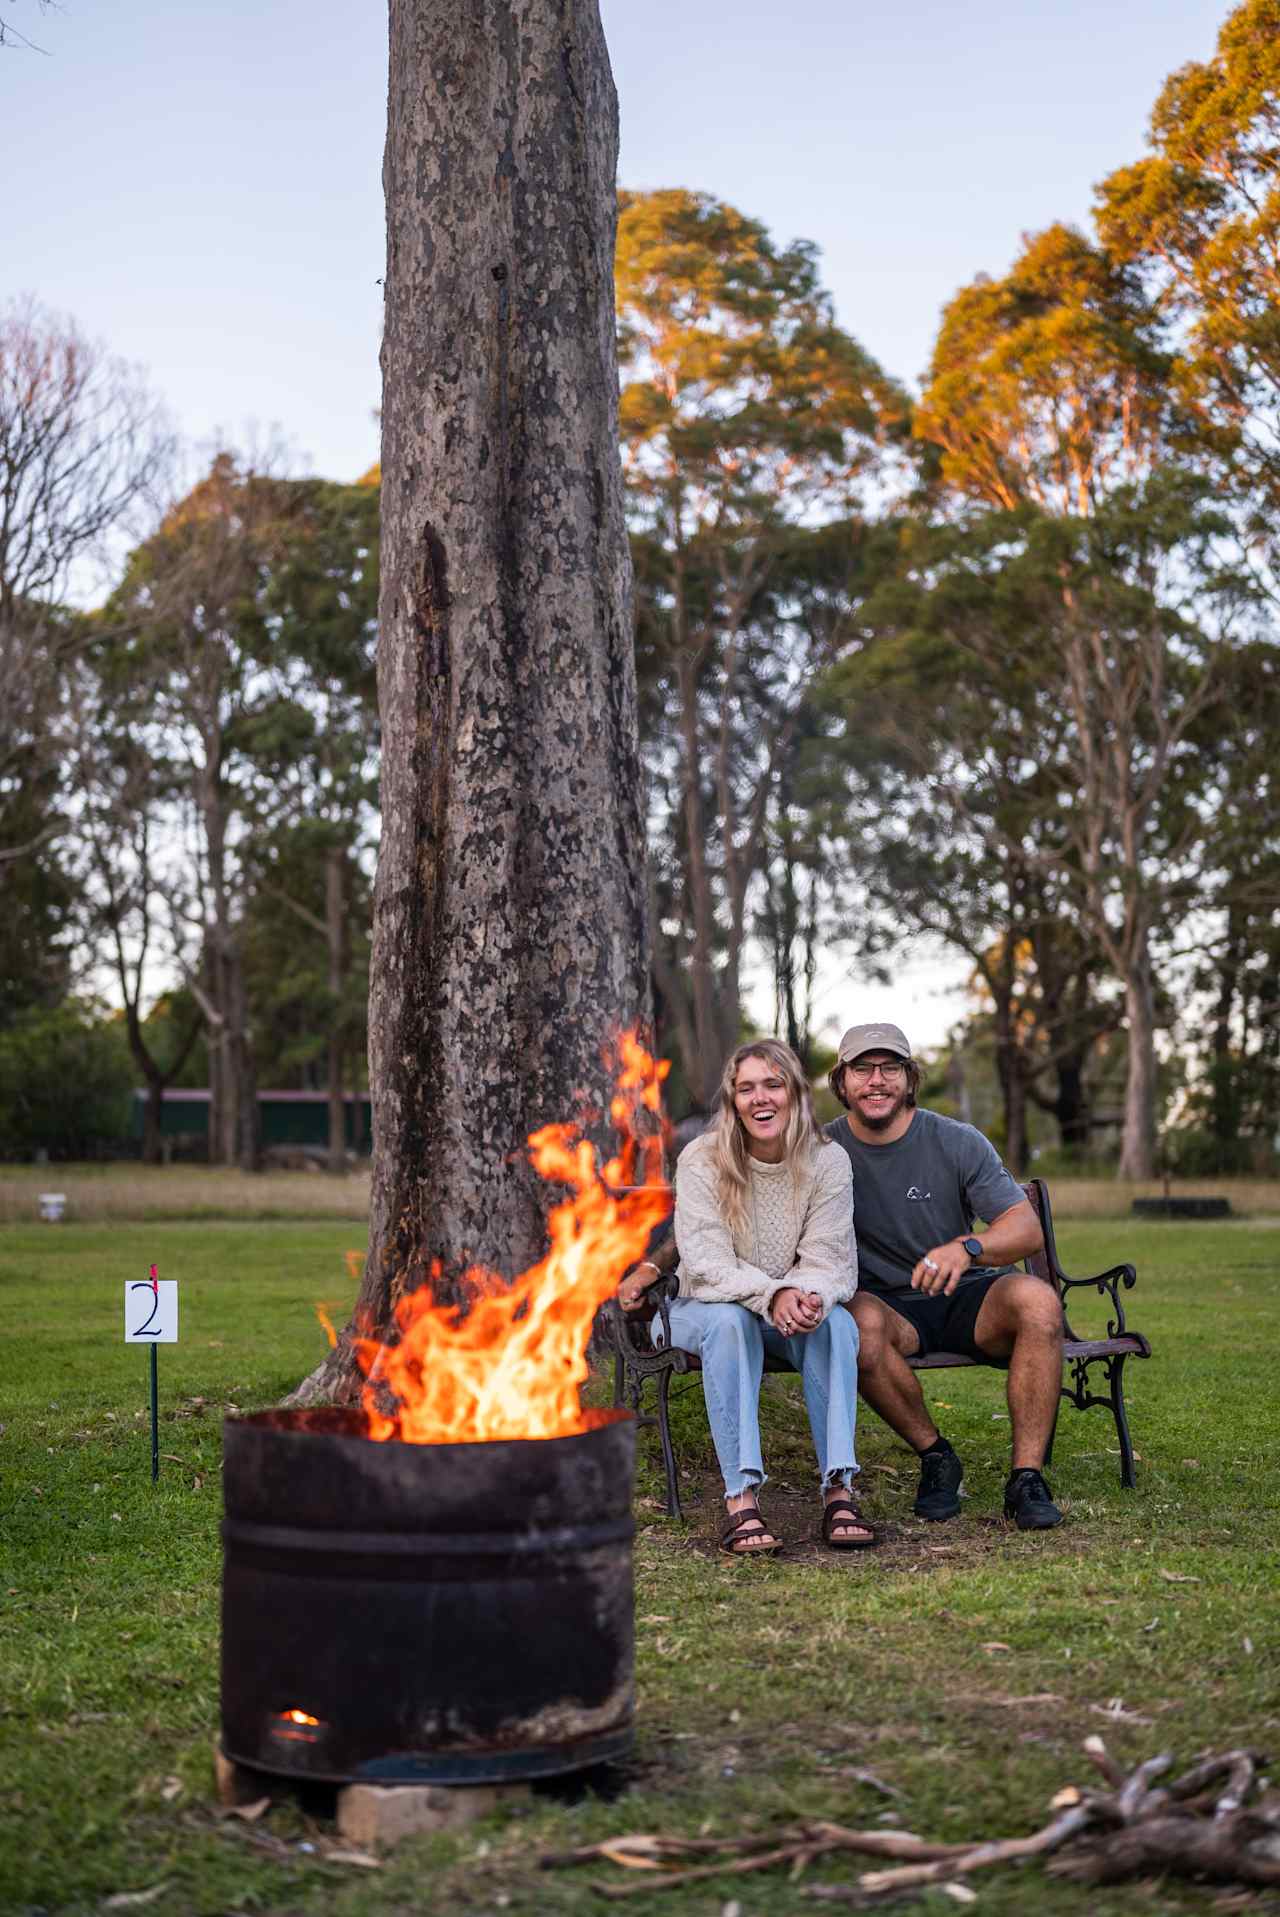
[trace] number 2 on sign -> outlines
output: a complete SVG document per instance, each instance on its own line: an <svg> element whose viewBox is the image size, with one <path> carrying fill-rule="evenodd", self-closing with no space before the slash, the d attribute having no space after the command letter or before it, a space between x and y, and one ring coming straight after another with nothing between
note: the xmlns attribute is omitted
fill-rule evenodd
<svg viewBox="0 0 1280 1917"><path fill-rule="evenodd" d="M178 1281L153 1279L126 1282L124 1289L125 1321L125 1341L145 1343L178 1342Z"/></svg>

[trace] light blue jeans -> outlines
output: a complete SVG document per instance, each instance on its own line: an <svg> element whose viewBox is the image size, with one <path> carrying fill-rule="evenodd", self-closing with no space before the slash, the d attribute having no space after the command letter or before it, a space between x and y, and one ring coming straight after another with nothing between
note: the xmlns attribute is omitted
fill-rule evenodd
<svg viewBox="0 0 1280 1917"><path fill-rule="evenodd" d="M699 1354L709 1423L728 1498L766 1481L761 1452L758 1405L765 1353L788 1360L800 1375L822 1483L848 1485L856 1473L855 1436L859 1334L851 1313L838 1305L814 1332L785 1337L762 1317L737 1304L677 1298L670 1306L672 1344ZM663 1338L660 1316L651 1327L656 1344Z"/></svg>

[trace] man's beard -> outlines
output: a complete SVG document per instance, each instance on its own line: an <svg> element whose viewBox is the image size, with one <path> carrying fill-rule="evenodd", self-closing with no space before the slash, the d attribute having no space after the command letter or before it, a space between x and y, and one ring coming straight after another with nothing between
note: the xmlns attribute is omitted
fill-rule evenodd
<svg viewBox="0 0 1280 1917"><path fill-rule="evenodd" d="M891 1105L883 1112L873 1115L868 1114L859 1104L856 1109L860 1122L869 1130L877 1132L886 1130L890 1127L907 1104L908 1093L904 1086Z"/></svg>

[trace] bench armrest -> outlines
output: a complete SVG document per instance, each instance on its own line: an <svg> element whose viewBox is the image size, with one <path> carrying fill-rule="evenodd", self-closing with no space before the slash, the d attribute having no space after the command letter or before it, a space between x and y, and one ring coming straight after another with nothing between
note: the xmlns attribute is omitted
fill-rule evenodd
<svg viewBox="0 0 1280 1917"><path fill-rule="evenodd" d="M618 1303L616 1297L606 1300L601 1310L616 1352L624 1358L650 1356L652 1350L648 1329L649 1320L655 1310L661 1315L665 1345L669 1348L672 1344L669 1316L669 1300L678 1293L678 1281L674 1274L660 1274L643 1290L643 1306L632 1312L627 1312Z"/></svg>
<svg viewBox="0 0 1280 1917"><path fill-rule="evenodd" d="M1059 1272L1059 1284L1065 1287L1090 1286L1110 1288L1114 1281L1120 1280L1126 1289L1132 1288L1136 1281L1136 1268L1127 1263L1113 1267L1102 1273L1086 1278L1072 1278Z"/></svg>
<svg viewBox="0 0 1280 1917"><path fill-rule="evenodd" d="M655 1305L660 1315L662 1326L662 1340L664 1348L671 1349L674 1343L670 1322L670 1302L678 1296L679 1284L677 1275L673 1272L662 1275L647 1288L645 1295L647 1303Z"/></svg>
<svg viewBox="0 0 1280 1917"><path fill-rule="evenodd" d="M1136 1282L1136 1269L1126 1262L1089 1278L1072 1278L1059 1271L1055 1274L1065 1303L1068 1290L1079 1288L1093 1288L1101 1295L1110 1296L1114 1318L1109 1320L1107 1335L1111 1337L1123 1336L1126 1332L1125 1314L1119 1288L1131 1289Z"/></svg>

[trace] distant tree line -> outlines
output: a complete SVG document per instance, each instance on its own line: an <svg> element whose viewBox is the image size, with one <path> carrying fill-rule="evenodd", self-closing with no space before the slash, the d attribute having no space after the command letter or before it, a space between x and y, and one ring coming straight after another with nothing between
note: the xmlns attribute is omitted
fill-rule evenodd
<svg viewBox="0 0 1280 1917"><path fill-rule="evenodd" d="M1088 232L1059 224L1028 238L1005 276L975 278L945 308L923 393L913 401L836 322L814 255L705 193L622 194L617 261L622 453L635 567L655 1003L679 1103L704 1106L743 1020L744 967L763 961L772 977L777 1028L817 1070L819 954L882 974L923 941L963 956L976 986L970 1033L990 1048L1009 1162L1026 1166L1033 1113L1048 1115L1065 1149L1082 1153L1102 1116L1118 1122L1120 1174L1147 1178L1170 1094L1206 1168L1243 1169L1280 1125L1280 642L1280 186L1280 0L1245 0L1226 20L1213 58L1174 73L1155 104L1147 156L1103 180ZM379 748L373 666L378 563L377 472L355 485L293 478L226 450L158 513L172 445L135 377L29 305L12 309L0 328L0 1064L96 993L118 1005L133 1075L150 1090L147 1155L158 1153L160 1099L175 1082L212 1086L211 1155L257 1164L257 1084L328 1087L340 1160L342 1087L361 1084ZM85 566L115 539L108 584L83 614ZM0 1149L21 1149L33 1134L11 1124ZM149 506L146 537L120 535Z"/></svg>

